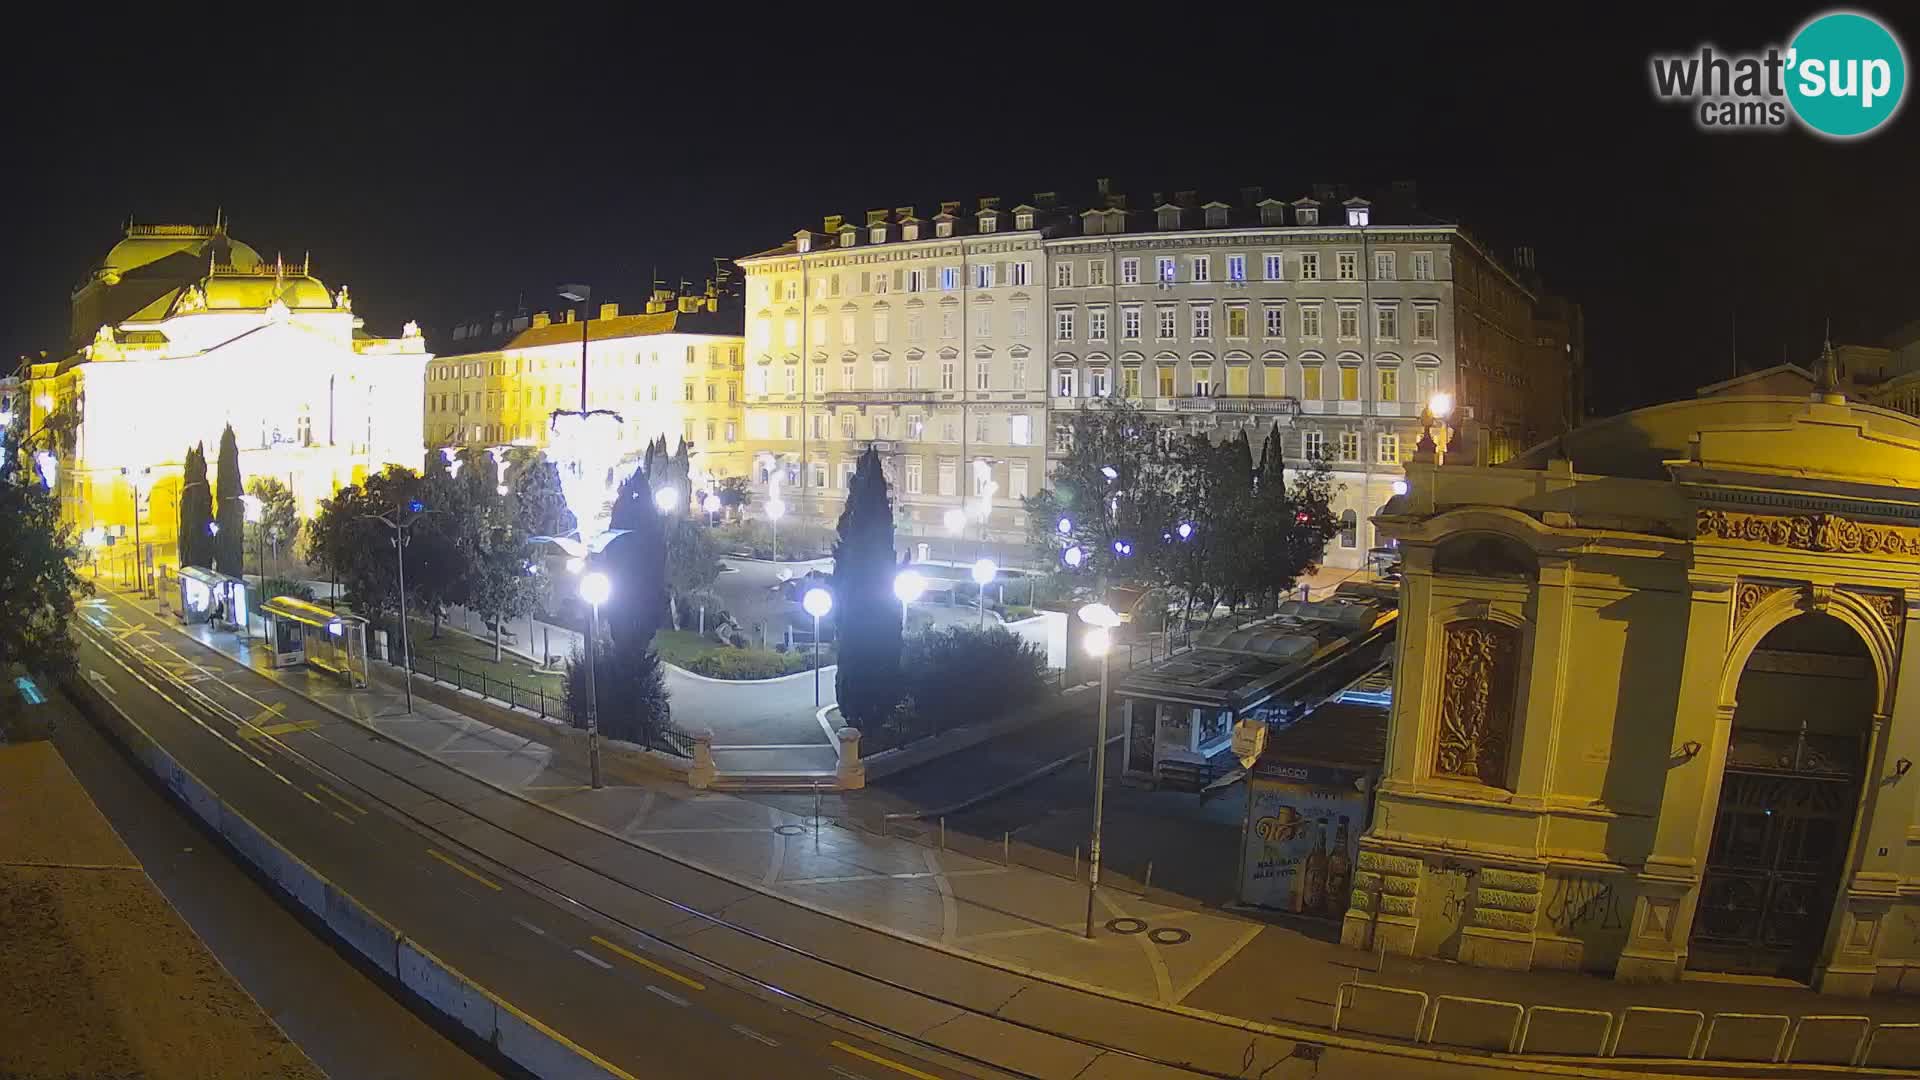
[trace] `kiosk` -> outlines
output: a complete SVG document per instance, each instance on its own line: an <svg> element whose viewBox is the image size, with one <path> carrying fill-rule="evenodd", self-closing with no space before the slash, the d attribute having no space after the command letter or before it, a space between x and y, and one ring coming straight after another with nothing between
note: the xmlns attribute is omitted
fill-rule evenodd
<svg viewBox="0 0 1920 1080"><path fill-rule="evenodd" d="M367 645L367 619L334 611L284 594L270 598L260 608L265 624L264 644L275 668L298 666L303 663L343 677L351 687L368 686Z"/></svg>
<svg viewBox="0 0 1920 1080"><path fill-rule="evenodd" d="M181 622L189 624L204 623L217 628L239 629L247 625L248 585L244 580L199 567L182 566L177 573Z"/></svg>

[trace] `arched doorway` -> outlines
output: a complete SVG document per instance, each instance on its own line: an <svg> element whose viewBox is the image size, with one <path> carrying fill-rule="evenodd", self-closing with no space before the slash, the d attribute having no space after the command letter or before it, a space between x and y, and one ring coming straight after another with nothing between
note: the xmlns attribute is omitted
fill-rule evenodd
<svg viewBox="0 0 1920 1080"><path fill-rule="evenodd" d="M1826 613L1806 613L1785 621L1766 635L1748 660L1740 678L1721 792L1692 929L1688 968L1810 980L1824 942L1852 836L1877 687L1866 644L1852 628Z"/></svg>

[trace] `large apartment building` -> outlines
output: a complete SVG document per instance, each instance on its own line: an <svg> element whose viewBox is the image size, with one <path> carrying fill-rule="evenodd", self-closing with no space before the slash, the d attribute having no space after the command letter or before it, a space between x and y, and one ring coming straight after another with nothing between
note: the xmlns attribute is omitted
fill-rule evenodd
<svg viewBox="0 0 1920 1080"><path fill-rule="evenodd" d="M546 447L550 440L549 418L555 410L606 409L621 415L620 444L639 454L654 437L689 441L696 478L745 475L749 464L742 430L744 347L740 303L722 288L710 285L703 294L656 289L639 313L622 314L617 304L601 304L596 318L578 321L573 311L502 314L453 326L445 342L448 352L428 364L424 401L427 442L436 447L514 445ZM581 399L583 340L587 369L585 405Z"/></svg>
<svg viewBox="0 0 1920 1080"><path fill-rule="evenodd" d="M1456 406L1437 436L1451 454L1494 464L1569 426L1570 355L1537 345L1536 291L1456 224L1421 213L1409 184L1367 198L1328 184L1286 201L1249 187L1224 200L1181 191L1134 204L1102 183L1085 205L1069 208L1048 192L1007 210L990 198L964 216L952 202L927 223L910 207L870 211L863 226L833 218L776 250L741 260L748 280L748 432L760 481L777 471L821 520L830 520L855 455L871 441L892 461L905 541L945 538L947 509L988 510L986 538L1017 551L1027 529L1016 498L1045 485L1045 461L1066 451L1071 413L1118 394L1161 416L1169 433L1186 429L1222 439L1245 427L1256 442L1277 422L1289 461L1328 460L1339 488L1334 509L1346 525L1328 550L1328 566L1360 567L1373 543L1370 518L1391 495L1422 429L1421 412L1437 392L1450 394Z"/></svg>

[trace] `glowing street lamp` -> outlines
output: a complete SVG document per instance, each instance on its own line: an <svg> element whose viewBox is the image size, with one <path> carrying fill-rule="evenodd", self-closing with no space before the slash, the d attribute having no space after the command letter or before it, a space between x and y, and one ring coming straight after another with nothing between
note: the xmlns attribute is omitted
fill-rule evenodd
<svg viewBox="0 0 1920 1080"><path fill-rule="evenodd" d="M1062 554L1062 561L1070 570L1077 570L1084 564L1086 556L1085 550L1080 545L1073 545L1065 550Z"/></svg>
<svg viewBox="0 0 1920 1080"><path fill-rule="evenodd" d="M1181 541L1188 541L1192 536L1194 532L1194 525L1189 521L1183 521L1177 527L1175 531Z"/></svg>
<svg viewBox="0 0 1920 1080"><path fill-rule="evenodd" d="M717 513L721 510L722 503L717 494L709 492L703 501L702 507L709 515L710 527L716 524Z"/></svg>
<svg viewBox="0 0 1920 1080"><path fill-rule="evenodd" d="M907 624L907 608L925 592L926 582L922 575L912 570L905 570L896 575L893 584L893 591L902 604L902 630L904 635Z"/></svg>
<svg viewBox="0 0 1920 1080"><path fill-rule="evenodd" d="M804 595L802 603L803 608L814 620L814 693L816 710L820 705L820 665L819 661L821 640L820 621L833 608L833 596L826 588L815 587L808 590Z"/></svg>
<svg viewBox="0 0 1920 1080"><path fill-rule="evenodd" d="M770 524L772 547L773 554L776 560L780 557L780 551L778 539L778 528L779 522L786 512L786 504L779 498L776 487L765 507L765 511Z"/></svg>
<svg viewBox="0 0 1920 1080"><path fill-rule="evenodd" d="M1403 479L1397 479L1392 482L1391 489L1393 495L1398 496L1407 494L1408 490L1408 483Z"/></svg>
<svg viewBox="0 0 1920 1080"><path fill-rule="evenodd" d="M1070 536L1074 528L1072 520L1068 517L1062 516L1056 524L1056 530L1059 535L1064 536Z"/></svg>
<svg viewBox="0 0 1920 1080"><path fill-rule="evenodd" d="M664 515L672 515L678 507L679 501L679 494L673 487L663 487L653 492L653 500L657 509Z"/></svg>
<svg viewBox="0 0 1920 1080"><path fill-rule="evenodd" d="M1427 406L1436 418L1444 420L1449 416L1453 408L1453 397L1449 392L1439 391L1431 396Z"/></svg>
<svg viewBox="0 0 1920 1080"><path fill-rule="evenodd" d="M993 581L997 573L997 566L993 560L988 558L981 558L974 563L970 574L978 589L979 626L984 626L984 599L986 586Z"/></svg>
<svg viewBox="0 0 1920 1080"><path fill-rule="evenodd" d="M1085 937L1093 937L1095 899L1100 863L1104 793L1104 778L1107 738L1111 637L1113 628L1119 625L1120 616L1104 602L1084 605L1077 614L1091 627L1084 640L1089 654L1099 657L1101 662L1100 700L1093 752L1093 808L1089 850L1089 872L1085 928Z"/></svg>
<svg viewBox="0 0 1920 1080"><path fill-rule="evenodd" d="M956 507L946 510L943 516L943 524L952 535L959 536L965 529L967 518L965 511Z"/></svg>
<svg viewBox="0 0 1920 1080"><path fill-rule="evenodd" d="M579 587L580 597L588 603L590 610L589 635L587 645L588 721L587 732L591 785L595 790L603 787L600 761L597 692L594 670L598 636L598 611L611 595L611 581L604 572L593 571L582 576Z"/></svg>

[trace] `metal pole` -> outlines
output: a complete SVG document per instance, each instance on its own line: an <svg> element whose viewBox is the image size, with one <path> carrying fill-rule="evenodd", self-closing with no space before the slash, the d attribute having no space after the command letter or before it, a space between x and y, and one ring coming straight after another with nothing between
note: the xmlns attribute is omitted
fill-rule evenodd
<svg viewBox="0 0 1920 1080"><path fill-rule="evenodd" d="M589 636L586 646L589 716L588 714L587 737L591 787L596 790L603 787L600 761L599 732L597 709L597 687L594 665L594 655L597 650L597 624L598 604L591 604Z"/></svg>
<svg viewBox="0 0 1920 1080"><path fill-rule="evenodd" d="M396 523L391 525L394 530L398 583L398 603L403 673L406 701L406 713L411 714L413 710L411 686L411 655L405 603L404 562L404 547L406 540L406 529Z"/></svg>
<svg viewBox="0 0 1920 1080"><path fill-rule="evenodd" d="M814 704L817 710L821 705L820 678L820 616L814 615L814 641L813 645L814 661L813 665L814 697Z"/></svg>
<svg viewBox="0 0 1920 1080"><path fill-rule="evenodd" d="M977 596L978 626L983 629L984 627L984 596L986 585L984 582L977 585Z"/></svg>
<svg viewBox="0 0 1920 1080"><path fill-rule="evenodd" d="M137 590L141 592L145 591L146 585L144 568L141 556L140 517L140 500L138 479L136 477L133 485L133 521L136 545L134 552L136 568Z"/></svg>
<svg viewBox="0 0 1920 1080"><path fill-rule="evenodd" d="M588 322L590 294L582 299L581 377L580 409L584 414L588 409Z"/></svg>
<svg viewBox="0 0 1920 1080"><path fill-rule="evenodd" d="M1101 657L1100 701L1093 757L1093 814L1089 848L1089 874L1088 878L1085 935L1089 939L1093 937L1095 898L1100 869L1104 791L1104 769L1107 739L1109 664L1110 648Z"/></svg>

